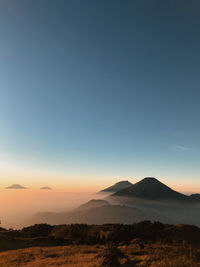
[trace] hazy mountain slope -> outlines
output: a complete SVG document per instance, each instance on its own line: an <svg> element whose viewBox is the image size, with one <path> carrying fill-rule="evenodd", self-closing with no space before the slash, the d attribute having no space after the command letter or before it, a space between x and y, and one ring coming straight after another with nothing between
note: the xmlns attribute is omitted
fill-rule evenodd
<svg viewBox="0 0 200 267"><path fill-rule="evenodd" d="M200 202L200 194L192 194L189 196L191 200Z"/></svg>
<svg viewBox="0 0 200 267"><path fill-rule="evenodd" d="M77 209L71 212L59 213L41 212L34 215L29 222L29 224L43 223L58 224L84 223L89 224L96 224L117 223L129 223L138 222L144 220L160 221L164 222L168 222L167 218L159 215L154 212L145 212L139 209L127 207L128 206L112 205L107 205L105 206L88 209L82 209L84 210Z"/></svg>
<svg viewBox="0 0 200 267"><path fill-rule="evenodd" d="M133 184L128 181L121 181L107 188L100 191L100 193L107 192L116 192L120 190L125 189L133 185Z"/></svg>
<svg viewBox="0 0 200 267"><path fill-rule="evenodd" d="M119 191L113 194L112 196L117 196L130 197L146 199L153 200L161 200L165 199L172 200L178 200L185 201L189 200L189 197L185 195L175 191L170 188L156 179L151 177L146 177L148 178L145 178L139 182L125 189Z"/></svg>
<svg viewBox="0 0 200 267"><path fill-rule="evenodd" d="M144 220L150 220L154 221L155 220L166 221L166 218L163 217L155 213L151 212L145 212L141 210L124 206L116 205L109 205L102 207L88 210L88 212L81 215L80 221L83 223L94 224L118 223L125 223L123 224L137 222Z"/></svg>
<svg viewBox="0 0 200 267"><path fill-rule="evenodd" d="M84 205L79 206L77 210L84 210L88 209L101 207L104 206L110 205L111 204L107 201L102 199L93 199L89 201L88 202L83 204Z"/></svg>
<svg viewBox="0 0 200 267"><path fill-rule="evenodd" d="M29 220L28 224L40 223L61 224L81 223L92 224L119 223L131 223L146 220L159 221L167 223L188 223L198 225L200 225L200 219L198 215L200 210L200 202L197 201L200 195L187 196L173 190L156 179L154 178L148 177L135 184L116 192L106 199L109 199L109 202L101 199L93 199L73 210L69 212L58 213L46 212L41 212L36 214Z"/></svg>

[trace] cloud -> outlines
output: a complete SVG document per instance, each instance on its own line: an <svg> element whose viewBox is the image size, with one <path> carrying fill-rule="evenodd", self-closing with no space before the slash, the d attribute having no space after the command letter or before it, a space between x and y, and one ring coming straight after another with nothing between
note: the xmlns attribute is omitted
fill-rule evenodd
<svg viewBox="0 0 200 267"><path fill-rule="evenodd" d="M189 147L180 145L175 145L172 147L176 150L186 151L191 152L199 152L200 150L200 149L196 148Z"/></svg>
<svg viewBox="0 0 200 267"><path fill-rule="evenodd" d="M12 185L5 188L7 189L27 189L27 188L19 184L14 184Z"/></svg>

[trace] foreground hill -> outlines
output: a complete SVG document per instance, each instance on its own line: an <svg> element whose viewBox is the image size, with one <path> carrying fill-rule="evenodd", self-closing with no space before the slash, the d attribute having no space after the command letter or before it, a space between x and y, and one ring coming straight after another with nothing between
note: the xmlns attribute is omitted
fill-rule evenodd
<svg viewBox="0 0 200 267"><path fill-rule="evenodd" d="M17 266L28 267L70 266L100 267L108 247L106 243L112 241L113 247L109 253L112 253L114 247L117 247L118 251L123 253L125 257L120 260L120 266L153 267L198 267L200 260L200 228L189 225L166 225L158 222L152 223L146 221L130 225L113 224L101 225L85 225L81 224L52 226L45 224L30 226L17 231L13 230L0 229L0 267L13 267Z"/></svg>
<svg viewBox="0 0 200 267"><path fill-rule="evenodd" d="M155 178L151 177L147 177L145 178L139 182L129 187L116 192L111 196L116 196L131 197L144 199L155 200L162 200L167 199L165 200L184 201L189 201L190 197L175 191L169 187L159 181Z"/></svg>
<svg viewBox="0 0 200 267"><path fill-rule="evenodd" d="M66 245L68 246L44 247L35 247L2 252L0 252L0 266L3 267L51 267L95 267L102 267L103 257L101 256L106 249L105 245ZM197 249L177 243L171 244L164 244L156 243L144 244L144 249L141 250L136 240L131 243L133 244L123 245L119 245L118 248L126 257L126 259L121 259L121 263L120 266L127 267L142 267L146 266L151 267L199 267L199 253Z"/></svg>
<svg viewBox="0 0 200 267"><path fill-rule="evenodd" d="M133 186L131 185L133 184L128 181L120 181L113 185L100 191L99 193L110 193L108 192L112 193L117 192L117 191L125 189L131 186Z"/></svg>

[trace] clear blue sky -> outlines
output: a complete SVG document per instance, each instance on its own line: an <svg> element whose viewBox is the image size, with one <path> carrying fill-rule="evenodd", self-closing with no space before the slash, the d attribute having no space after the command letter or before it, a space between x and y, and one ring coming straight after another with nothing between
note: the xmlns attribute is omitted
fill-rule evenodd
<svg viewBox="0 0 200 267"><path fill-rule="evenodd" d="M1 158L11 159L17 164L32 168L63 172L67 174L104 177L142 177L150 175L180 181L187 180L200 185L200 122L200 28L200 1L170 0L166 1L120 0L70 0L28 0L0 1L0 140Z"/></svg>

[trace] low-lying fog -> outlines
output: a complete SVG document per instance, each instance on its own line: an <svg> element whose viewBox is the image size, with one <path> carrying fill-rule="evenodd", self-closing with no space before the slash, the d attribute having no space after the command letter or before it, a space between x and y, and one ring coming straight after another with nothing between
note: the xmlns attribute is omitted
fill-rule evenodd
<svg viewBox="0 0 200 267"><path fill-rule="evenodd" d="M0 218L2 227L15 227L22 222L37 212L42 211L46 211L59 212L68 211L77 207L85 202L89 201L93 198L98 199L102 197L93 193L73 192L75 193L51 190L35 190L25 189L16 190L8 189L4 189L0 191Z"/></svg>
<svg viewBox="0 0 200 267"><path fill-rule="evenodd" d="M122 207L136 208L133 214L131 212L131 222L138 219L143 220L154 218L154 220L159 220L165 223L181 223L194 224L200 227L200 204L186 204L181 202L163 201L152 201L139 199L118 197L113 198L108 197L108 194L101 194L77 192L71 192L51 190L41 190L21 189L17 190L9 189L4 189L0 191L0 214L1 226L7 228L11 227L16 228L26 225L26 221L30 219L35 214L39 212L63 212L72 210L92 199L107 199L111 204L120 205L117 214L115 208L109 211L110 215L106 214L103 209L101 216L107 218L111 218L108 220L114 220L113 218L117 217L120 223L126 222L124 216L130 216L130 210L124 209L125 214L122 211ZM84 219L87 223L90 221L88 215ZM77 222L81 221L79 218Z"/></svg>
<svg viewBox="0 0 200 267"><path fill-rule="evenodd" d="M192 224L196 225L200 227L200 204L199 202L193 203L186 203L177 201L167 200L154 201L152 200L132 198L122 197L117 197L113 198L107 197L108 201L113 204L119 204L131 207L134 207L149 213L154 212L159 215L163 216L162 221L162 222L166 223L181 224Z"/></svg>

